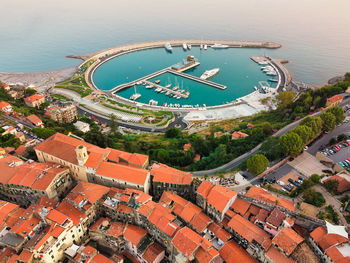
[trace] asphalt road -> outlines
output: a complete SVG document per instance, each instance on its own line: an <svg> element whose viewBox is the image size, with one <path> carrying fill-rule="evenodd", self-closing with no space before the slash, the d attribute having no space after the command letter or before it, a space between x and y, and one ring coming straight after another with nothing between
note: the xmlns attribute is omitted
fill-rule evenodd
<svg viewBox="0 0 350 263"><path fill-rule="evenodd" d="M198 176L202 176L206 174L210 175L225 170L230 170L236 168L239 164L255 154L258 153L261 146L261 144L259 144L259 145L250 151L227 163L219 167L209 170L193 172L193 175ZM272 136L280 136L288 132L289 130L294 128L299 125L300 120L298 120L288 125L277 132ZM343 107L350 102L350 98L348 97L338 106ZM316 116L320 115L323 111L320 111L309 116ZM349 124L345 124L337 128L333 131L337 131L338 128L349 126ZM317 141L313 144L316 145ZM343 94L344 95L342 96L347 95L349 94Z"/></svg>

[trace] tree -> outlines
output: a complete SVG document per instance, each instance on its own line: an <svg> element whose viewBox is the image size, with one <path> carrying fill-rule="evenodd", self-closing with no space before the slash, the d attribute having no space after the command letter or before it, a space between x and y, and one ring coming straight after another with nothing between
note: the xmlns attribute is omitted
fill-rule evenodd
<svg viewBox="0 0 350 263"><path fill-rule="evenodd" d="M329 112L333 114L335 116L336 120L336 124L340 124L344 121L345 117L345 116L343 108L339 107L340 106L337 106L333 107L327 110L327 112Z"/></svg>
<svg viewBox="0 0 350 263"><path fill-rule="evenodd" d="M334 195L337 194L337 190L338 188L339 182L340 181L336 180L331 179L333 180L328 180L324 183L324 187L328 190L327 191Z"/></svg>
<svg viewBox="0 0 350 263"><path fill-rule="evenodd" d="M277 106L279 110L283 110L289 106L293 103L294 96L294 92L284 91L283 92L279 92L277 96L276 97Z"/></svg>
<svg viewBox="0 0 350 263"><path fill-rule="evenodd" d="M333 131L336 126L336 117L330 112L323 112L320 116L323 122L323 128L322 126L323 131Z"/></svg>
<svg viewBox="0 0 350 263"><path fill-rule="evenodd" d="M165 134L165 137L168 138L172 138L181 137L181 133L182 134L180 129L176 128L171 128L167 130Z"/></svg>
<svg viewBox="0 0 350 263"><path fill-rule="evenodd" d="M293 132L299 135L302 140L303 144L305 144L312 139L313 135L313 132L311 128L305 125L300 125L290 131Z"/></svg>
<svg viewBox="0 0 350 263"><path fill-rule="evenodd" d="M320 177L318 174L313 174L310 176L310 180L315 184L318 184L319 183L321 178Z"/></svg>
<svg viewBox="0 0 350 263"><path fill-rule="evenodd" d="M303 142L299 135L293 132L288 132L280 137L280 143L283 151L289 155L294 156L295 156L300 153L303 147Z"/></svg>
<svg viewBox="0 0 350 263"><path fill-rule="evenodd" d="M307 117L300 121L300 125L305 125L311 128L313 132L313 137L319 133L320 133L322 129L322 125L323 123L321 118L319 117L307 116L309 117Z"/></svg>
<svg viewBox="0 0 350 263"><path fill-rule="evenodd" d="M267 158L262 154L254 154L254 155L250 157L247 161L247 165L248 171L255 175L257 175L265 171L269 164L269 162Z"/></svg>
<svg viewBox="0 0 350 263"><path fill-rule="evenodd" d="M51 136L56 133L56 130L53 128L34 128L33 127L32 132L35 134L39 137L45 139L49 138Z"/></svg>
<svg viewBox="0 0 350 263"><path fill-rule="evenodd" d="M283 156L284 154L281 147L279 137L275 136L271 136L266 140L264 141L260 149L261 153L263 154L271 161L275 160Z"/></svg>
<svg viewBox="0 0 350 263"><path fill-rule="evenodd" d="M110 117L110 121L109 126L110 124L111 133L114 134L117 132L118 126L117 121L116 123L117 118L115 114L111 113L109 117Z"/></svg>
<svg viewBox="0 0 350 263"><path fill-rule="evenodd" d="M314 190L315 189L309 188L304 191L303 197L305 201L306 202L308 203L316 206L319 207L323 206L325 203L325 199L321 193Z"/></svg>
<svg viewBox="0 0 350 263"><path fill-rule="evenodd" d="M339 142L347 139L347 135L345 134L340 134L339 136L338 134L337 141Z"/></svg>

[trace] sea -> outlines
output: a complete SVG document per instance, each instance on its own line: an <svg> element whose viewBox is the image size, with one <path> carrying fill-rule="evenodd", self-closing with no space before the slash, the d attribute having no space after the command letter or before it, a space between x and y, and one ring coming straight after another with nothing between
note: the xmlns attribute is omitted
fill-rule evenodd
<svg viewBox="0 0 350 263"><path fill-rule="evenodd" d="M210 39L227 40L270 41L282 44L282 48L273 51L273 56L290 60L287 66L296 80L321 86L330 78L336 75L341 75L350 70L350 0L344 0L215 0L179 0L175 1L153 0L101 0L97 1L75 0L48 1L44 0L19 0L13 1L1 0L0 31L0 72L35 72L55 70L80 64L79 60L66 58L67 55L88 53L115 46L138 42L171 39Z"/></svg>

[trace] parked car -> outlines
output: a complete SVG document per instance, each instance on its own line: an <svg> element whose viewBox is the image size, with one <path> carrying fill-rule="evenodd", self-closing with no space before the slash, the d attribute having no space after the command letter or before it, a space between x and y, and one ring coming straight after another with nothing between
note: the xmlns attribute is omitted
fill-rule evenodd
<svg viewBox="0 0 350 263"><path fill-rule="evenodd" d="M285 184L285 183L281 181L277 181L277 185L278 184L282 186L286 185Z"/></svg>
<svg viewBox="0 0 350 263"><path fill-rule="evenodd" d="M338 162L339 165L343 167L345 167L345 166L342 162Z"/></svg>

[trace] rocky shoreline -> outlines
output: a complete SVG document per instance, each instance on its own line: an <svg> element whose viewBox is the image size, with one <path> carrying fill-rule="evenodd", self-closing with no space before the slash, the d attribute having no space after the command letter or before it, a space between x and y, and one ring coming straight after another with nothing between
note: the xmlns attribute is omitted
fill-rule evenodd
<svg viewBox="0 0 350 263"><path fill-rule="evenodd" d="M9 85L21 85L31 87L37 87L50 86L56 83L61 82L73 76L78 70L78 66L71 67L57 70L44 72L26 73L6 73L0 72L0 81L1 81Z"/></svg>

